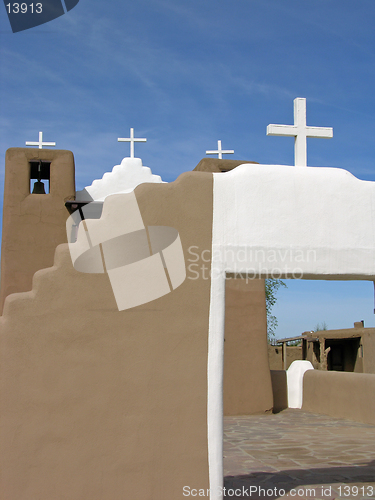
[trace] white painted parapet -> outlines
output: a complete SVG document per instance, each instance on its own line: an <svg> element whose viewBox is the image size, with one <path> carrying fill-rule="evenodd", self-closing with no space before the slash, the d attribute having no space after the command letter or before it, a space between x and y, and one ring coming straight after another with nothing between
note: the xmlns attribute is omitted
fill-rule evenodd
<svg viewBox="0 0 375 500"><path fill-rule="evenodd" d="M304 360L295 360L290 366L287 371L287 382L288 404L288 408L302 408L303 396L303 378L306 371L314 369L310 361Z"/></svg>
<svg viewBox="0 0 375 500"><path fill-rule="evenodd" d="M128 193L134 190L137 185L144 183L159 183L163 182L159 175L154 175L149 167L143 166L141 158L133 158L125 157L119 165L114 166L111 172L105 173L101 179L94 180L91 185L76 193L76 201L84 202L97 201L103 201L108 196L113 194Z"/></svg>
<svg viewBox="0 0 375 500"><path fill-rule="evenodd" d="M307 167L299 169L290 166L274 165L248 165L244 164L226 173L214 174L213 243L213 259L216 271L243 272L253 277L262 276L277 278L364 279L375 280L375 183L358 179L344 169Z"/></svg>

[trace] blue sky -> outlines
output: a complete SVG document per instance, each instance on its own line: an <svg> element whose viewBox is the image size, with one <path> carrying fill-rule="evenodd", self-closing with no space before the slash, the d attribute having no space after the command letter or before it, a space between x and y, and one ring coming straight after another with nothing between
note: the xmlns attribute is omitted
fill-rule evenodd
<svg viewBox="0 0 375 500"><path fill-rule="evenodd" d="M312 166L330 166L347 169L359 179L375 181L375 91L375 1L368 0L139 0L135 2L80 0L79 4L66 15L39 27L12 34L4 7L0 11L0 179L3 184L5 150L10 147L23 147L26 140L35 141L42 129L45 141L56 141L57 148L72 150L75 156L78 190L89 184L129 155L129 144L116 142L118 137L128 137L130 127L134 127L136 136L148 138L147 143L136 145L135 154L166 181L172 181L182 172L193 169L208 149L215 149L220 138L224 149L236 150L229 158L256 161L262 163L293 164L293 138L266 137L266 128L269 123L293 124L293 98L307 97L307 125L334 127L334 138L329 140L308 139L308 164ZM280 293L275 312L279 320L278 337L296 335L324 320L330 328L350 327L354 321L364 319L367 326L374 326L373 283L296 282Z"/></svg>

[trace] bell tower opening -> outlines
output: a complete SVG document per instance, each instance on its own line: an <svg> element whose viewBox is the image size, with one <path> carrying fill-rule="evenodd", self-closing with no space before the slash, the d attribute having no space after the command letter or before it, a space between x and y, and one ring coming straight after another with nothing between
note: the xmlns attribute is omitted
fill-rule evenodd
<svg viewBox="0 0 375 500"><path fill-rule="evenodd" d="M31 160L30 163L30 194L48 194L50 191L50 168L51 162L39 160Z"/></svg>

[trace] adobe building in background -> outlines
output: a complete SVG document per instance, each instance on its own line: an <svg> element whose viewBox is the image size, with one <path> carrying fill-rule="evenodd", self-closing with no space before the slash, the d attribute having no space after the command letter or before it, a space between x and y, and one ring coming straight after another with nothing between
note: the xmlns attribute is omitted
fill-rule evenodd
<svg viewBox="0 0 375 500"><path fill-rule="evenodd" d="M363 321L354 322L354 328L334 330L325 330L314 332L305 332L304 337L306 355L303 358L309 360L316 369L334 371L340 371L362 373L375 374L375 328L365 328Z"/></svg>
<svg viewBox="0 0 375 500"><path fill-rule="evenodd" d="M354 322L354 328L332 330L308 331L299 336L277 340L278 345L268 346L271 370L287 369L294 360L307 360L311 362L313 367L318 370L375 374L375 328L364 328L364 321Z"/></svg>

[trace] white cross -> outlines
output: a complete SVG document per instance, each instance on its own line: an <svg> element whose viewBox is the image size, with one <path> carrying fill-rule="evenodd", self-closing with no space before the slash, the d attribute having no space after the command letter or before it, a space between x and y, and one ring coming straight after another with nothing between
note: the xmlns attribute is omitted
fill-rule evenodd
<svg viewBox="0 0 375 500"><path fill-rule="evenodd" d="M234 150L222 150L221 140L218 140L218 150L214 151L213 150L207 151L206 150L206 154L218 154L218 159L222 159L222 154L233 154L234 152Z"/></svg>
<svg viewBox="0 0 375 500"><path fill-rule="evenodd" d="M307 137L316 138L333 138L333 128L329 127L314 127L306 125L306 98L296 98L294 101L294 125L283 125L271 124L267 126L267 135L282 136L295 136L295 166L307 166L307 148L306 139Z"/></svg>
<svg viewBox="0 0 375 500"><path fill-rule="evenodd" d="M134 129L132 128L130 128L130 138L118 138L118 142L130 142L130 158L134 158L134 143L137 142L145 142L148 140L145 138L134 138Z"/></svg>
<svg viewBox="0 0 375 500"><path fill-rule="evenodd" d="M26 141L26 146L38 146L39 149L42 149L44 145L45 146L56 146L56 143L54 142L43 142L43 132L39 132L39 141L37 142L32 142Z"/></svg>

